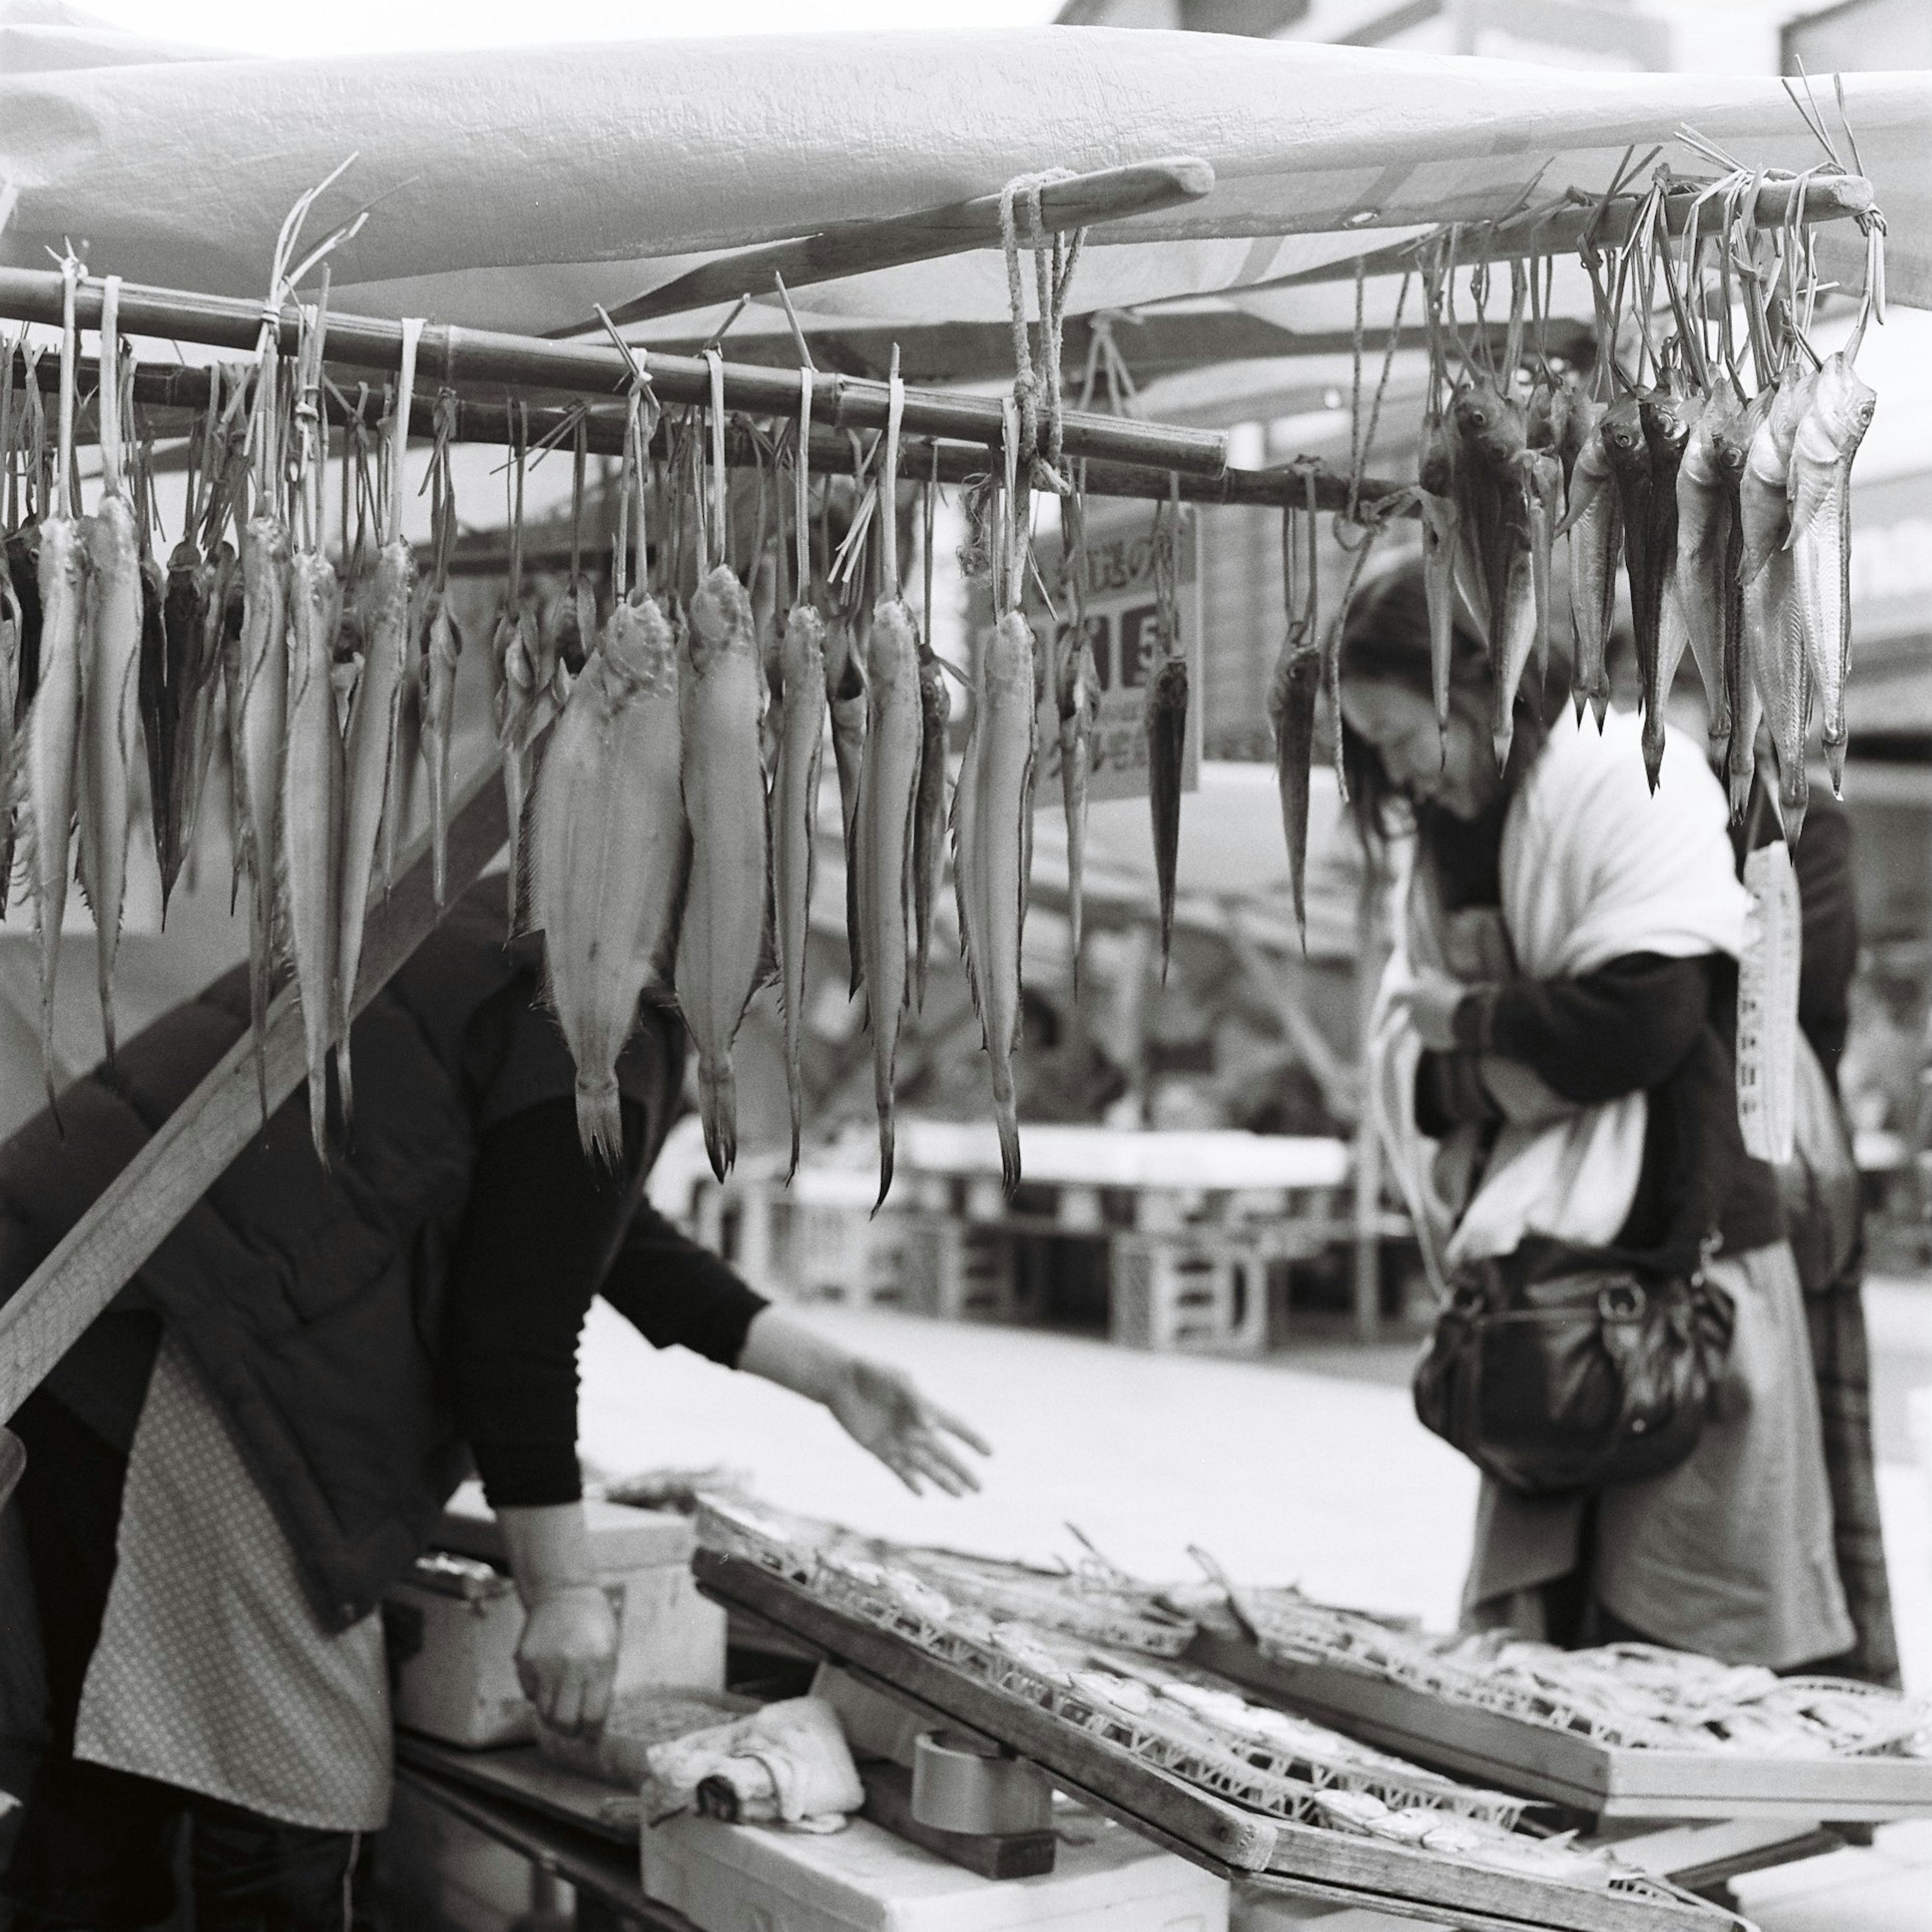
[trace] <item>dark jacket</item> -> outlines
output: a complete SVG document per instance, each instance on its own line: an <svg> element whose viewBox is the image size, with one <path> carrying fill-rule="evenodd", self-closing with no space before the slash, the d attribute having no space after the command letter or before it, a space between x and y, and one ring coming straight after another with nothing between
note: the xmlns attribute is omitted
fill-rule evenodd
<svg viewBox="0 0 1932 1932"><path fill-rule="evenodd" d="M464 1214L479 1132L512 1113L572 1091L573 1070L555 1024L533 1008L535 954L506 946L504 884L496 879L472 889L356 1022L352 1038L358 1113L354 1145L325 1173L310 1144L302 1090L277 1112L50 1378L44 1391L122 1449L131 1440L161 1316L184 1346L242 1447L294 1550L317 1615L336 1629L365 1616L422 1548L440 1507L469 1461L436 1368L451 1256ZM124 1046L113 1085L96 1073L62 1096L62 1134L45 1113L0 1147L0 1302L13 1294L148 1137L248 1028L246 972L238 969ZM620 1069L626 1092L645 1106L659 1135L680 1068L674 1030L647 1025Z"/></svg>

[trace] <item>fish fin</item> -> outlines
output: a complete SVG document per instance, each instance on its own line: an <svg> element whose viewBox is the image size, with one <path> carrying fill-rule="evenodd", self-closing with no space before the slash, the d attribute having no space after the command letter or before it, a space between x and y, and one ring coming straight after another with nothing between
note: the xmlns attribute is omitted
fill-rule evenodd
<svg viewBox="0 0 1932 1932"><path fill-rule="evenodd" d="M600 1078L587 1076L580 1070L575 1084L574 1096L580 1141L587 1161L602 1163L608 1172L615 1174L621 1170L623 1156L623 1137L620 1092L615 1077L608 1074Z"/></svg>
<svg viewBox="0 0 1932 1932"><path fill-rule="evenodd" d="M1781 547L1791 550L1844 484L1847 466L1840 460L1826 466L1793 460L1790 470L1788 525Z"/></svg>

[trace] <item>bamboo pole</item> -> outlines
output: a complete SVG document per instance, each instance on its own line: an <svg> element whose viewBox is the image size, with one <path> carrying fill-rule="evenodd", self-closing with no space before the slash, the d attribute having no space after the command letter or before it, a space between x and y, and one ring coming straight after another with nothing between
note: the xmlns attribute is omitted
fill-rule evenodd
<svg viewBox="0 0 1932 1932"><path fill-rule="evenodd" d="M899 266L1002 245L1002 196L996 193L885 219L838 224L810 236L740 250L710 260L613 309L610 319L619 325L712 307L752 295L770 295L777 274L790 290ZM1043 232L1058 233L1154 212L1200 199L1210 192L1216 180L1211 164L1197 158L1175 156L1076 175L1042 184L1038 211ZM549 340L584 334L602 326L596 317L549 333Z"/></svg>
<svg viewBox="0 0 1932 1932"><path fill-rule="evenodd" d="M555 342L496 331L430 322L422 329L416 364L421 383L553 391L599 398L625 395L633 382L631 362L614 344ZM1064 413L1062 448L1066 458L1131 464L1187 477L1219 478L1227 468L1226 434L1081 411ZM253 352L273 312L259 302L124 284L118 308L122 332ZM1003 419L1000 398L922 389L907 392L902 427L907 433L1000 449ZM400 321L330 312L327 357L332 366L393 370L400 365L403 333ZM832 429L885 429L890 401L887 383L820 373L814 379L813 416ZM730 362L724 365L724 404L734 412L793 421L799 413L799 372ZM62 320L62 281L58 272L0 267L0 316L57 326ZM708 405L710 370L702 358L650 353L648 375L660 402ZM98 328L102 285L91 278L78 290L76 316L82 329ZM280 346L292 356L299 346L299 310L291 303L278 310Z"/></svg>
<svg viewBox="0 0 1932 1932"><path fill-rule="evenodd" d="M1181 476L1179 494L1185 501L1211 505L1303 507L1307 497L1301 469L1282 466L1261 470L1229 468L1216 477ZM145 407L193 411L206 406L208 388L208 371L201 368L142 364L134 373L134 399ZM1157 501L1167 498L1171 480L1168 472L1122 464L1089 463L1085 480L1089 496ZM510 440L512 411L506 404L458 393L454 436L460 442L506 446ZM943 484L961 484L986 472L990 453L973 446L941 441L936 445L938 478ZM832 430L814 430L809 446L809 466L817 474L850 475L854 460L850 439ZM590 411L586 418L588 446L592 453L618 456L623 453L626 416L620 407ZM1358 500L1372 506L1394 498L1394 514L1413 516L1415 506L1404 497L1409 486L1390 478L1364 478ZM1318 462L1316 470L1317 508L1330 512L1346 508L1349 494L1347 477ZM932 439L908 438L902 445L902 472L933 475L935 444ZM574 418L571 410L538 409L528 412L532 442L566 432ZM735 428L727 435L727 461L736 466L751 466L757 457L749 433ZM412 433L427 438L434 434L435 398L418 394L410 408ZM322 404L332 424L350 421L353 413L326 394ZM41 358L37 379L50 392L58 384L58 367ZM98 364L85 358L76 366L82 388L98 381ZM653 445L654 454L667 454L668 432L661 427ZM24 380L24 366L16 357L16 375Z"/></svg>

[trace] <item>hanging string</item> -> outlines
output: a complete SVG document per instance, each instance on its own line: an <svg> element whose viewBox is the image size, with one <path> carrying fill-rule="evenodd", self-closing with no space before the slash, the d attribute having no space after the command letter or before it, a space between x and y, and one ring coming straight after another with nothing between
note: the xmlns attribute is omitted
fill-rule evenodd
<svg viewBox="0 0 1932 1932"><path fill-rule="evenodd" d="M1001 190L1001 232L1006 267L1020 440L1019 459L1030 484L1064 496L1070 488L1058 471L1062 431L1060 351L1066 296L1084 240L1084 230L1076 232L1070 244L1047 230L1041 200L1043 188L1072 176L1070 170L1055 169L1016 177ZM1034 253L1039 343L1036 352L1029 344L1016 208L1022 202L1027 211L1029 244Z"/></svg>
<svg viewBox="0 0 1932 1932"><path fill-rule="evenodd" d="M814 388L814 372L808 362L800 368L800 398L795 472L796 520L796 545L795 602L803 603L808 597L812 576L810 550L809 472L808 458Z"/></svg>
<svg viewBox="0 0 1932 1932"><path fill-rule="evenodd" d="M712 346L704 352L710 371L712 508L712 554L720 564L728 561L730 552L728 520L728 478L725 464L726 420L723 359L720 350Z"/></svg>

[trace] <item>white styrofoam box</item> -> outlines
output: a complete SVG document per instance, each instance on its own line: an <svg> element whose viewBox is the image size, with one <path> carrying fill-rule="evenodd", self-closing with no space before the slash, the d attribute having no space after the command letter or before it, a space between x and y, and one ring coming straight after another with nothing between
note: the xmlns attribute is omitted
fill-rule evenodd
<svg viewBox="0 0 1932 1932"><path fill-rule="evenodd" d="M816 1837L684 1814L642 1832L644 1886L649 1897L682 1912L704 1932L1006 1932L1006 1928L1052 1928L1054 1932L1227 1932L1228 1883L1112 1823L1076 1813L1082 1828L1060 1846L1056 1870L1039 1878L995 1882L982 1878L897 1838L860 1818L837 1834Z"/></svg>
<svg viewBox="0 0 1932 1932"><path fill-rule="evenodd" d="M689 1520L672 1511L650 1509L588 1498L583 1503L592 1559L603 1576L662 1564L687 1563L695 1547L695 1534ZM472 1479L460 1485L446 1504L442 1517L431 1538L434 1547L500 1563L508 1556L502 1529L485 1501L481 1483Z"/></svg>
<svg viewBox="0 0 1932 1932"><path fill-rule="evenodd" d="M728 1618L724 1609L699 1593L687 1562L650 1566L602 1578L606 1592L619 1593L620 1649L614 1690L619 1693L646 1686L721 1691L724 1688Z"/></svg>
<svg viewBox="0 0 1932 1932"><path fill-rule="evenodd" d="M1317 1925L1319 1932L1448 1932L1448 1928L1432 1921L1423 1922L1366 1907L1339 1905L1331 1901L1283 1893L1256 1892L1238 1882L1234 1888L1230 1917L1231 1932L1290 1932L1306 1925Z"/></svg>
<svg viewBox="0 0 1932 1932"><path fill-rule="evenodd" d="M440 1565L432 1557L388 1592L383 1612L394 1671L394 1713L398 1724L449 1743L475 1748L528 1741L535 1736L533 1714L520 1688L514 1659L524 1618L511 1581L479 1562Z"/></svg>

